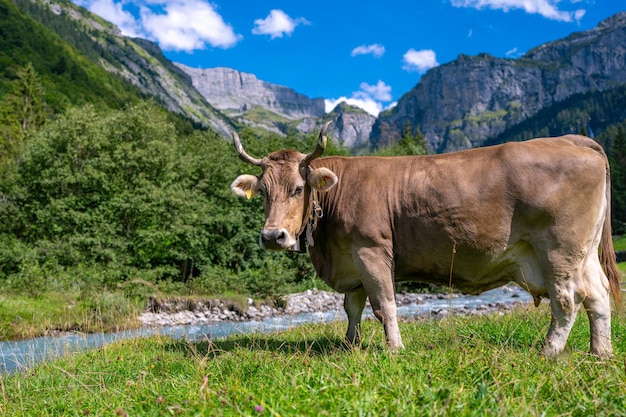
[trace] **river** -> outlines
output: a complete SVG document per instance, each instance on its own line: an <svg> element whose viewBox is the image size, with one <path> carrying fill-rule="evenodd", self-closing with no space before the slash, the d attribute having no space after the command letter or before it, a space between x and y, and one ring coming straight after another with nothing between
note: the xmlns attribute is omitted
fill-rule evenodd
<svg viewBox="0 0 626 417"><path fill-rule="evenodd" d="M109 343L126 339L156 335L165 335L192 341L221 339L231 335L259 332L276 332L307 323L323 323L340 320L348 321L342 309L323 312L305 313L267 318L259 321L233 322L221 322L198 325L172 326L152 328L148 327L112 333L95 333L91 334L71 333L55 336L40 337L27 340L0 342L0 372L5 373L27 370L39 363L56 357L99 347ZM450 299L433 299L420 304L415 303L398 307L398 316L406 318L430 315L434 312L453 310L460 311L481 308L488 310L488 306L497 303L506 305L518 302L525 303L532 301L531 295L518 288L507 287L494 289L476 296L461 295ZM371 309L367 308L364 313L365 317L373 317Z"/></svg>

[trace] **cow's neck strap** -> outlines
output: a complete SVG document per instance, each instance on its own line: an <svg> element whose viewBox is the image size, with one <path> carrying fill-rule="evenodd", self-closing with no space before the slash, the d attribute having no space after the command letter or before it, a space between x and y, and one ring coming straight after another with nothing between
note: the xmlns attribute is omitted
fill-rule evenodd
<svg viewBox="0 0 626 417"><path fill-rule="evenodd" d="M316 230L318 220L324 216L323 210L318 201L316 189L312 189L310 196L311 203L310 204L310 208L302 229L298 236L296 245L291 250L301 253L306 253L306 246L314 246L313 232Z"/></svg>
<svg viewBox="0 0 626 417"><path fill-rule="evenodd" d="M318 202L317 193L316 189L312 189L311 193L312 207L307 224L305 233L306 235L306 242L307 246L314 246L314 242L313 238L312 233L316 230L317 226L318 219L322 218L324 214L322 209Z"/></svg>

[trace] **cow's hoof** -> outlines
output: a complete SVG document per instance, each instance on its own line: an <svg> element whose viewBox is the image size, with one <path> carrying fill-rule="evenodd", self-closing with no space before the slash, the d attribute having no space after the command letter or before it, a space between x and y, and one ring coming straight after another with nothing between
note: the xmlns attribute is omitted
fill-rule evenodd
<svg viewBox="0 0 626 417"><path fill-rule="evenodd" d="M551 344L544 344L541 350L541 355L548 358L557 358L563 351L563 349L559 349L553 345Z"/></svg>
<svg viewBox="0 0 626 417"><path fill-rule="evenodd" d="M401 351L405 349L405 347L402 342L394 344L389 343L389 349L392 353L396 353Z"/></svg>
<svg viewBox="0 0 626 417"><path fill-rule="evenodd" d="M611 348L606 349L599 350L591 349L591 352L590 350L591 355L596 356L601 359L612 359L614 356Z"/></svg>

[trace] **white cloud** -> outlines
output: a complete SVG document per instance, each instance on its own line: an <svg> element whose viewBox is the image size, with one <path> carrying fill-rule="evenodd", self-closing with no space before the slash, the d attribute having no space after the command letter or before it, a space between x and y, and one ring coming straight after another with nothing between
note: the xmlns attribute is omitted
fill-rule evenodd
<svg viewBox="0 0 626 417"><path fill-rule="evenodd" d="M125 36L140 36L158 42L161 48L165 50L178 50L191 51L197 49L204 49L207 45L226 49L234 46L243 37L233 31L232 26L228 25L217 11L215 5L204 0L140 0L132 4L140 9L141 18L137 19L124 8L125 1L107 0L78 0L77 3L117 25Z"/></svg>
<svg viewBox="0 0 626 417"><path fill-rule="evenodd" d="M375 58L379 58L383 56L385 52L385 46L378 44L373 44L369 45L362 45L357 47L352 50L351 55L353 57L359 55L365 55L370 54L374 56Z"/></svg>
<svg viewBox="0 0 626 417"><path fill-rule="evenodd" d="M141 20L145 31L165 50L178 50L191 51L197 49L203 49L207 44L212 46L226 49L235 45L243 37L234 32L233 28L224 22L223 18L217 12L214 5L202 0L173 0L161 3L164 13L155 13L153 9L143 6L141 12Z"/></svg>
<svg viewBox="0 0 626 417"><path fill-rule="evenodd" d="M521 9L530 14L538 14L548 19L567 22L570 22L574 20L578 21L585 15L585 10L577 10L573 12L563 11L558 9L558 4L560 0L452 0L451 4L456 7L463 7L479 9L488 8L496 10L502 10L506 12L513 9Z"/></svg>
<svg viewBox="0 0 626 417"><path fill-rule="evenodd" d="M391 86L385 84L382 80L378 80L377 84L373 85L370 85L364 82L360 83L360 91L353 93L358 97L368 97L381 102L387 102L392 100L391 93Z"/></svg>
<svg viewBox="0 0 626 417"><path fill-rule="evenodd" d="M290 36L299 24L310 24L307 20L303 18L294 19L289 16L282 10L273 9L265 19L256 19L254 22L255 26L252 30L252 34L263 35L270 35L271 39L283 37L285 35Z"/></svg>
<svg viewBox="0 0 626 417"><path fill-rule="evenodd" d="M83 6L88 8L90 11L113 23L120 28L120 29L125 36L137 37L142 35L142 30L139 23L130 12L123 10L122 3L116 3L112 0L96 0L88 4L82 4Z"/></svg>
<svg viewBox="0 0 626 417"><path fill-rule="evenodd" d="M508 57L518 57L521 55L516 47L514 47L506 52L505 55Z"/></svg>
<svg viewBox="0 0 626 417"><path fill-rule="evenodd" d="M580 21L586 13L586 10L581 9L574 11L574 18L577 22L581 22Z"/></svg>
<svg viewBox="0 0 626 417"><path fill-rule="evenodd" d="M423 50L417 51L411 48L403 56L403 60L404 64L402 68L408 71L415 71L421 73L423 73L430 69L439 65L436 59L436 55L434 51L430 50Z"/></svg>
<svg viewBox="0 0 626 417"><path fill-rule="evenodd" d="M372 115L377 116L383 110L393 107L396 103L389 103L392 99L390 86L386 85L383 81L379 80L375 85L370 85L364 82L360 83L360 89L352 93L350 98L343 96L336 99L325 99L325 106L326 112L330 112L339 104L343 102L360 108Z"/></svg>

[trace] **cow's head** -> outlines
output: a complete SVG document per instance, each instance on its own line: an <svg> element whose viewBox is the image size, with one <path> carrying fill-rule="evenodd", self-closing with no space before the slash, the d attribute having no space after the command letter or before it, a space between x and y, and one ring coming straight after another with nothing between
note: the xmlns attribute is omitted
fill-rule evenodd
<svg viewBox="0 0 626 417"><path fill-rule="evenodd" d="M261 168L262 172L260 176L246 175L239 176L231 185L232 192L239 196L251 198L260 192L264 201L265 223L259 239L261 247L271 250L280 250L292 248L296 244L298 236L303 232L312 209L312 190L325 192L332 188L338 181L337 177L331 170L322 167L315 169L310 166L310 162L322 155L326 147L328 122L321 129L316 149L311 153L307 155L291 150L276 151L261 159L253 158L246 153L237 134L233 132L233 142L239 156L243 161Z"/></svg>

